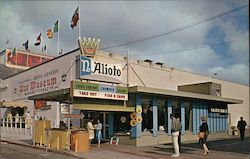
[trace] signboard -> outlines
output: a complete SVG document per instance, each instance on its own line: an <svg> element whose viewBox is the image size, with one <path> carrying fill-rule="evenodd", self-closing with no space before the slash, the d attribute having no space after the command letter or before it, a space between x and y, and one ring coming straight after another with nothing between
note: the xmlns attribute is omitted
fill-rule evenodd
<svg viewBox="0 0 250 159"><path fill-rule="evenodd" d="M81 114L63 114L61 115L65 118L79 118L77 119L82 118L83 118Z"/></svg>
<svg viewBox="0 0 250 159"><path fill-rule="evenodd" d="M57 69L53 69L40 73L34 74L30 76L28 76L17 81L14 81L12 85L13 89L13 99L18 99L33 95L38 94L39 94L55 90L58 88L58 84L60 81L60 77L59 70Z"/></svg>
<svg viewBox="0 0 250 159"><path fill-rule="evenodd" d="M127 87L114 86L99 84L91 83L76 81L72 81L71 86L72 93L71 95L75 97L79 97L94 98L106 99L119 100L128 100L128 91Z"/></svg>
<svg viewBox="0 0 250 159"><path fill-rule="evenodd" d="M209 109L209 113L228 113L228 112L227 108L216 108L210 107Z"/></svg>
<svg viewBox="0 0 250 159"><path fill-rule="evenodd" d="M13 67L18 67L27 69L28 68L33 67L40 64L50 60L54 58L52 57L47 57L43 55L37 55L29 53L21 52L17 51L15 55L13 56L12 57L11 52L12 51L8 50L6 52L6 66Z"/></svg>
<svg viewBox="0 0 250 159"><path fill-rule="evenodd" d="M79 39L78 41L81 54L87 57L95 57L95 56L98 51L100 40L101 39L96 40L93 38L94 39L89 38L87 39L84 37L83 39Z"/></svg>
<svg viewBox="0 0 250 159"><path fill-rule="evenodd" d="M80 56L80 78L84 78L84 76L93 74L97 74L107 76L118 79L118 80L122 81L122 64L109 64L104 62L96 61L94 60L81 55Z"/></svg>
<svg viewBox="0 0 250 159"><path fill-rule="evenodd" d="M35 103L35 109L41 109L42 107L47 105L47 101L40 100L36 100L34 101Z"/></svg>

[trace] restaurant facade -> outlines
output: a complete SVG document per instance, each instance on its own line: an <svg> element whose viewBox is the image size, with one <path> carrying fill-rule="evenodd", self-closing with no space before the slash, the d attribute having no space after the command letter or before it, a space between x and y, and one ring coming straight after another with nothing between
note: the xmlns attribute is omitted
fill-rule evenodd
<svg viewBox="0 0 250 159"><path fill-rule="evenodd" d="M36 115L44 119L50 120L52 127L60 128L60 123L63 122L76 128L86 128L86 124L89 118L100 119L103 124L103 139L109 139L114 136L119 137L121 144L127 144L139 146L151 145L170 142L171 120L168 116L172 113L176 114L182 123L182 128L181 132L183 140L195 139L201 123L201 116L207 116L209 128L211 134L228 134L231 126L236 125L236 122L240 116L244 116L247 121L249 121L249 87L219 80L209 77L194 74L168 67L161 63L154 63L150 60L133 60L126 57L98 50L97 42L93 39L84 40L79 42L79 48L37 66L26 70L5 79L1 80L1 109L5 109L22 107L25 111L29 110L33 116ZM230 91L232 89L245 94L240 97L237 93ZM233 111L240 108L246 111Z"/></svg>

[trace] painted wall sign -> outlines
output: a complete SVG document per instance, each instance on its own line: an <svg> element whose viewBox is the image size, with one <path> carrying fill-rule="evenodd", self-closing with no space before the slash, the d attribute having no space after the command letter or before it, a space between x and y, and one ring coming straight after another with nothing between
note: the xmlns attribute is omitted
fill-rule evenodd
<svg viewBox="0 0 250 159"><path fill-rule="evenodd" d="M91 83L76 81L72 81L71 84L71 95L75 97L79 97L96 98L104 99L123 100L128 100L128 90L126 87L114 86L105 85L99 84Z"/></svg>
<svg viewBox="0 0 250 159"><path fill-rule="evenodd" d="M58 69L52 69L43 73L39 73L37 74L18 81L15 81L13 84L14 89L13 90L13 99L17 99L33 95L51 91L55 90L58 88L58 84L60 80L60 74L58 73Z"/></svg>
<svg viewBox="0 0 250 159"><path fill-rule="evenodd" d="M94 60L81 55L80 58L80 78L84 78L85 74L86 75L96 74L103 75L115 78L122 81L122 64L110 64L102 62L96 61Z"/></svg>

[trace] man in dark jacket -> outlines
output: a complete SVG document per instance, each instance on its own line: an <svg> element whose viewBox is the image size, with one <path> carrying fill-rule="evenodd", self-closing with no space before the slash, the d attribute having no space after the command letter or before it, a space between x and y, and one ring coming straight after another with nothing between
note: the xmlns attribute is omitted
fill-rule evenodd
<svg viewBox="0 0 250 159"><path fill-rule="evenodd" d="M237 128L239 129L240 133L241 140L243 141L245 136L245 128L247 124L246 125L246 121L243 120L243 117L240 117L240 121L238 121Z"/></svg>

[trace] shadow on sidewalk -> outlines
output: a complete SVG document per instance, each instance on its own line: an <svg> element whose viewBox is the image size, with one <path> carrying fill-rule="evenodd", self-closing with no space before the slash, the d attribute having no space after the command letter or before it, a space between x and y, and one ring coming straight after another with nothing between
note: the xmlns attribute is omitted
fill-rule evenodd
<svg viewBox="0 0 250 159"><path fill-rule="evenodd" d="M229 152L244 154L249 154L250 152L250 137L246 137L244 141L241 141L241 140L237 138L238 139L225 139L221 140L209 141L209 137L208 140L207 145L210 150L220 151ZM186 144L182 144L182 147L189 148L191 148L202 149L202 145L197 142L197 143Z"/></svg>
<svg viewBox="0 0 250 159"><path fill-rule="evenodd" d="M33 140L31 139L27 139L29 140L19 140L22 142L26 144L31 145L33 144Z"/></svg>

